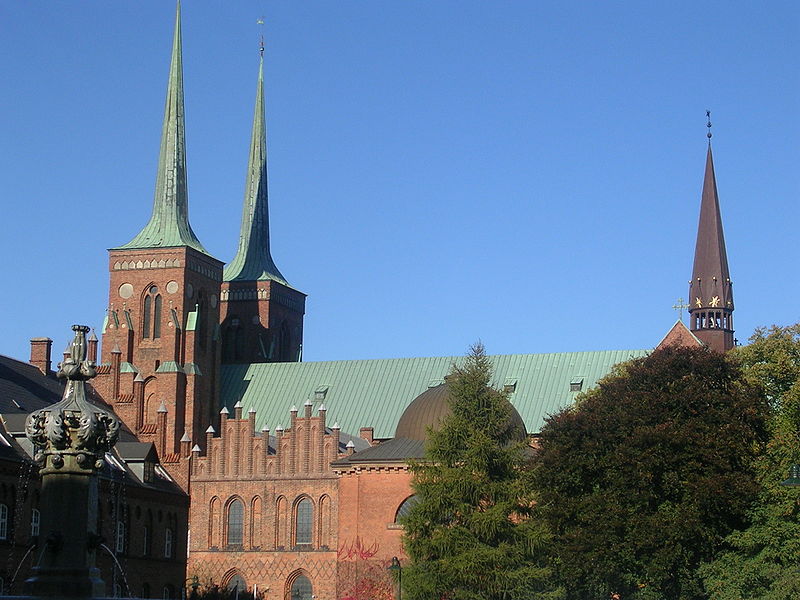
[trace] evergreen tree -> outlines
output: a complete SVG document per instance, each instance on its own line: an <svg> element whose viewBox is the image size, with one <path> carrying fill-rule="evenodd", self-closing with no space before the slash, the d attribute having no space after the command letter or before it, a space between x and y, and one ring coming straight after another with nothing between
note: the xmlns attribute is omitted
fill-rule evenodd
<svg viewBox="0 0 800 600"><path fill-rule="evenodd" d="M726 540L727 550L701 570L711 598L715 600L790 600L800 596L800 490L781 487L780 482L787 478L790 465L800 463L800 323L793 326L757 330L751 338L749 345L736 349L733 354L740 362L746 378L765 391L772 410L769 421L770 438L765 451L755 462L761 491L751 511L751 524L746 529L734 532Z"/></svg>
<svg viewBox="0 0 800 600"><path fill-rule="evenodd" d="M438 430L429 432L425 460L411 466L414 476L412 486L418 500L403 521L405 529L404 545L411 562L402 572L403 598L410 600L508 600L558 597L558 592L551 592L548 583L550 573L544 560L548 539L541 524L530 518L535 501L530 470L529 449L511 416L512 407L503 393L489 387L491 365L481 345L475 345L462 367L455 366L447 381L452 414L441 423Z"/></svg>
<svg viewBox="0 0 800 600"><path fill-rule="evenodd" d="M762 395L744 380L738 368L722 355L707 350L670 347L624 365L588 393L577 405L550 418L542 430L542 449L537 463L536 480L540 498L539 510L553 531L559 581L563 582L569 598L580 600L607 600L614 594L624 599L692 600L706 597L697 568L719 551L724 537L743 523L758 489L752 469L753 458L765 438L763 423L766 406Z"/></svg>

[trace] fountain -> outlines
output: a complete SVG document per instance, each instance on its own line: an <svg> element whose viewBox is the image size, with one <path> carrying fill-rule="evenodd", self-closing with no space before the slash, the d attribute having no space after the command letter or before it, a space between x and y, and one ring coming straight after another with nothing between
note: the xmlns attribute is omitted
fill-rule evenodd
<svg viewBox="0 0 800 600"><path fill-rule="evenodd" d="M89 403L86 398L85 382L96 375L94 362L87 359L87 326L73 325L75 337L57 375L67 381L61 402L29 414L26 423L26 434L35 447L35 459L41 467L40 530L40 558L33 570L33 575L25 581L26 594L33 597L96 598L104 595L104 585L95 566L96 552L102 541L97 531L98 513L98 470L102 468L105 455L116 442L120 424L113 414Z"/></svg>

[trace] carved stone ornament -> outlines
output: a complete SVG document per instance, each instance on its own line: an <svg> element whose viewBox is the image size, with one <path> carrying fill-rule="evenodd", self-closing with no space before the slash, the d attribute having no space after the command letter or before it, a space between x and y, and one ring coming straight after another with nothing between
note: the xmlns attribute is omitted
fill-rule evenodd
<svg viewBox="0 0 800 600"><path fill-rule="evenodd" d="M30 414L26 421L26 434L35 446L35 459L49 469L59 470L67 463L72 469L87 470L102 468L105 453L116 443L120 425L119 420L111 413L88 402L86 398L85 381L96 376L95 362L87 360L87 346L86 335L89 330L87 326L73 325L75 337L70 346L69 354L60 365L56 376L67 379L63 398L60 402Z"/></svg>

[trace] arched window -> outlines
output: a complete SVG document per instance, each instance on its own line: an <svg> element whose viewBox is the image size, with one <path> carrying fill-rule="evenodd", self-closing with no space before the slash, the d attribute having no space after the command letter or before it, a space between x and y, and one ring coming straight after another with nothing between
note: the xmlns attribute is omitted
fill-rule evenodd
<svg viewBox="0 0 800 600"><path fill-rule="evenodd" d="M242 349L243 333L239 317L231 317L223 334L223 360L230 361L238 360L242 358Z"/></svg>
<svg viewBox="0 0 800 600"><path fill-rule="evenodd" d="M250 520L251 524L250 531L250 542L251 546L255 546L260 545L261 537L261 528L262 512L261 507L262 505L260 497L256 496L251 500L251 516Z"/></svg>
<svg viewBox="0 0 800 600"><path fill-rule="evenodd" d="M0 540L6 540L8 536L8 508L6 504L0 504Z"/></svg>
<svg viewBox="0 0 800 600"><path fill-rule="evenodd" d="M219 540L220 514L220 503L218 497L213 497L210 502L208 534L208 543L209 547L216 547L220 544Z"/></svg>
<svg viewBox="0 0 800 600"><path fill-rule="evenodd" d="M399 507L396 513L395 519L395 523L400 523L401 519L408 514L412 507L420 501L416 495L412 495L404 500Z"/></svg>
<svg viewBox="0 0 800 600"><path fill-rule="evenodd" d="M230 578L226 587L229 591L243 593L247 591L247 585L246 581L241 574L237 573Z"/></svg>
<svg viewBox="0 0 800 600"><path fill-rule="evenodd" d="M117 520L116 536L115 549L116 553L120 554L124 553L125 545L125 523L121 520Z"/></svg>
<svg viewBox="0 0 800 600"><path fill-rule="evenodd" d="M159 294L154 297L153 334L153 338L160 338L161 334L161 322L162 302L162 298L160 294Z"/></svg>
<svg viewBox="0 0 800 600"><path fill-rule="evenodd" d="M143 301L142 338L160 338L161 332L162 297L158 292L158 287L152 284L148 289Z"/></svg>
<svg viewBox="0 0 800 600"><path fill-rule="evenodd" d="M173 554L173 530L170 528L165 529L164 558L172 558Z"/></svg>
<svg viewBox="0 0 800 600"><path fill-rule="evenodd" d="M295 545L312 545L313 506L309 498L303 498L297 504L295 510Z"/></svg>
<svg viewBox="0 0 800 600"><path fill-rule="evenodd" d="M31 537L39 536L40 532L40 511L37 509L32 509L31 518Z"/></svg>
<svg viewBox="0 0 800 600"><path fill-rule="evenodd" d="M171 585L165 585L162 589L162 599L165 600L169 600L173 598L174 596L173 589Z"/></svg>
<svg viewBox="0 0 800 600"><path fill-rule="evenodd" d="M142 532L142 556L148 556L150 552L150 525L144 525Z"/></svg>
<svg viewBox="0 0 800 600"><path fill-rule="evenodd" d="M304 575L298 575L291 584L290 595L291 600L312 600L313 596L313 589L310 580Z"/></svg>
<svg viewBox="0 0 800 600"><path fill-rule="evenodd" d="M200 290L198 294L198 301L196 307L196 317L195 326L196 338L198 339L200 347L204 349L206 346L206 335L208 323L206 323L207 318L206 311L206 294L204 290Z"/></svg>
<svg viewBox="0 0 800 600"><path fill-rule="evenodd" d="M278 340L278 360L284 362L289 362L295 359L291 355L291 336L289 326L287 322L283 321L279 327Z"/></svg>
<svg viewBox="0 0 800 600"><path fill-rule="evenodd" d="M239 546L243 544L243 527L244 507L242 502L238 499L231 502L228 509L227 528L227 540L226 542L228 546Z"/></svg>
<svg viewBox="0 0 800 600"><path fill-rule="evenodd" d="M333 532L331 530L332 526L331 521L331 501L329 496L323 495L320 499L318 504L319 520L319 535L318 533L319 545L322 548L328 548L330 544L330 539Z"/></svg>
<svg viewBox="0 0 800 600"><path fill-rule="evenodd" d="M287 501L285 497L281 496L276 500L275 521L275 547L282 549L287 546L287 537L286 532L287 528L286 524L288 519L287 514Z"/></svg>

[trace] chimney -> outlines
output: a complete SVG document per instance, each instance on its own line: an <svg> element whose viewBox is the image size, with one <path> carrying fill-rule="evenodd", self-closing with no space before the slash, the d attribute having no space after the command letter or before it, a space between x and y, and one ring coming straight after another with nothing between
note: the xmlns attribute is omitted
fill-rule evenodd
<svg viewBox="0 0 800 600"><path fill-rule="evenodd" d="M52 339L44 337L30 339L31 346L29 363L37 367L44 375L48 375L51 370L51 361Z"/></svg>
<svg viewBox="0 0 800 600"><path fill-rule="evenodd" d="M374 428L372 427L361 427L359 431L359 437L367 441L371 445L373 444L373 440Z"/></svg>

